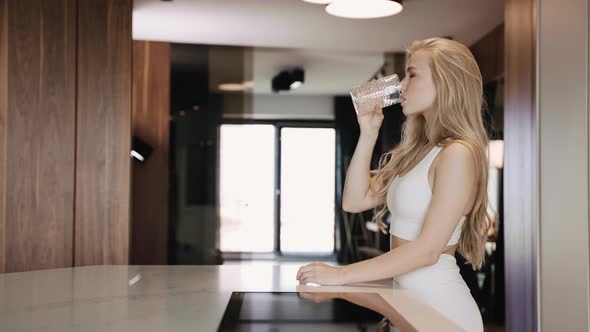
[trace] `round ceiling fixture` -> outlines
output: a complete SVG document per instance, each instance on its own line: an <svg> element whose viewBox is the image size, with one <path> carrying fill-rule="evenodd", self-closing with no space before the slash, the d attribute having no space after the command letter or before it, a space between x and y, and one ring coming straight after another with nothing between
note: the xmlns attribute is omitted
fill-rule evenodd
<svg viewBox="0 0 590 332"><path fill-rule="evenodd" d="M395 15L401 12L403 8L401 0L396 1L390 0L337 0L327 5L325 9L328 14L340 17L360 19L375 18L385 17Z"/></svg>

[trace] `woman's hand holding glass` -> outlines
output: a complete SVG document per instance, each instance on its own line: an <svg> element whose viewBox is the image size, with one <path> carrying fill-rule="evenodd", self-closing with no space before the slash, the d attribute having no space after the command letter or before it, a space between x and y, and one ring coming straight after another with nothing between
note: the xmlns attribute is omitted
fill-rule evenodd
<svg viewBox="0 0 590 332"><path fill-rule="evenodd" d="M378 134L384 118L383 111L380 104L375 104L373 107L373 111L360 113L360 115L357 115L357 118L361 132L361 134L373 134L377 135Z"/></svg>

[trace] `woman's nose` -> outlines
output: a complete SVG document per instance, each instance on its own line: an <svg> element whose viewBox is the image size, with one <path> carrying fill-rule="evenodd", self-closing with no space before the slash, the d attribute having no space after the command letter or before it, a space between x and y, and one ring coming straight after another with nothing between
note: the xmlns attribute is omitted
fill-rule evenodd
<svg viewBox="0 0 590 332"><path fill-rule="evenodd" d="M400 86L400 94L403 94L405 92L406 88L406 80L405 78L401 81Z"/></svg>

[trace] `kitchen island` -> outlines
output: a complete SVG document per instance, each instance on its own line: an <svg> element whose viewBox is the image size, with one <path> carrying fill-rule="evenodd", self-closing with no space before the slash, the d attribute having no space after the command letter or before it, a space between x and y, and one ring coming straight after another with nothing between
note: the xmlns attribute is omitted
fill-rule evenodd
<svg viewBox="0 0 590 332"><path fill-rule="evenodd" d="M396 313L418 331L460 331L455 325L429 306L420 302L411 293L396 286L392 279L344 286L327 286L313 287L299 284L295 278L298 265L277 264L271 265L241 264L206 266L202 265L182 266L92 266L14 273L0 274L0 330L4 332L13 331L142 331L217 331L232 292L297 292L301 293L328 292L344 293L348 292L377 293L391 306L391 311Z"/></svg>

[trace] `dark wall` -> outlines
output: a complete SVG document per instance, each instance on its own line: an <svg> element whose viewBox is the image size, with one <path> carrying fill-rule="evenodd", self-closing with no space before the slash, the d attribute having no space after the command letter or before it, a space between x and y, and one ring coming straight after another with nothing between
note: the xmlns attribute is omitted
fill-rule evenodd
<svg viewBox="0 0 590 332"><path fill-rule="evenodd" d="M490 139L503 139L504 117L504 53L504 24L502 23L471 46L470 50L473 54L481 71L484 84L484 96L487 103L487 108L484 114L486 126L490 135Z"/></svg>
<svg viewBox="0 0 590 332"><path fill-rule="evenodd" d="M52 1L20 0L0 0L0 235L0 272L11 272L94 264L126 264L128 256L129 188L131 17L131 0L117 1L60 0Z"/></svg>
<svg viewBox="0 0 590 332"><path fill-rule="evenodd" d="M0 142L6 142L7 122L7 103L8 99L7 94L8 84L7 65L7 38L8 28L7 1L3 0L0 3ZM0 144L0 233L2 242L0 244L0 272L6 271L6 248L5 235L7 230L6 223L6 164L4 161L6 157L6 144Z"/></svg>
<svg viewBox="0 0 590 332"><path fill-rule="evenodd" d="M503 77L504 73L504 24L502 23L484 36L474 44L470 46L470 50L473 54L477 62L481 72L484 83L485 83L497 80Z"/></svg>

